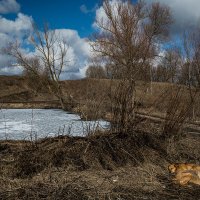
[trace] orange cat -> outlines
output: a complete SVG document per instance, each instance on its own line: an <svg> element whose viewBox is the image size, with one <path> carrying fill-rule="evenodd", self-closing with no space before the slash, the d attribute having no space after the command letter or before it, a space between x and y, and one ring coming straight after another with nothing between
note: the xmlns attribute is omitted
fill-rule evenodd
<svg viewBox="0 0 200 200"><path fill-rule="evenodd" d="M200 167L199 165L184 163L180 163L178 164L172 164L168 166L168 168L171 173L175 173L175 178L173 180L181 185L185 185L189 183L193 183L199 185L200 185Z"/></svg>

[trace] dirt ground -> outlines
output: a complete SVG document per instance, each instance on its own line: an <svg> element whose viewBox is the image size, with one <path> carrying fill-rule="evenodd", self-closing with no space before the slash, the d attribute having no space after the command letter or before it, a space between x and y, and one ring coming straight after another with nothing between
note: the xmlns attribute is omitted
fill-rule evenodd
<svg viewBox="0 0 200 200"><path fill-rule="evenodd" d="M114 199L118 200L141 199L165 199L198 200L200 197L200 187L193 185L182 187L173 183L172 178L168 172L167 168L169 163L182 162L199 163L200 143L199 136L185 135L179 142L171 143L162 140L158 135L138 131L126 134L114 133L100 133L87 137L78 137L60 136L56 138L47 138L36 142L18 141L0 141L0 199L85 199L109 200Z"/></svg>

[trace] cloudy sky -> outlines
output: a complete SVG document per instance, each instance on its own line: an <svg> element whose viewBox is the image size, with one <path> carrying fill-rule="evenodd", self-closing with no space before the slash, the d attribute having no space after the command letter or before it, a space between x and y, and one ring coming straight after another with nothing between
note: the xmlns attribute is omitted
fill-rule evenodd
<svg viewBox="0 0 200 200"><path fill-rule="evenodd" d="M63 79L72 78L79 78L84 76L84 73L88 65L88 59L90 55L90 48L87 39L93 33L95 28L94 24L95 18L100 16L102 13L102 9L99 0L76 0L72 1L62 0L0 0L0 49L4 47L9 43L17 40L27 44L27 39L32 31L31 25L34 21L39 27L39 28L43 26L44 22L48 22L50 24L50 28L55 30L65 38L70 47L69 56L73 61L67 71L62 77ZM179 34L183 30L187 28L193 29L196 24L200 22L200 0L144 0L148 3L157 1L167 5L171 8L175 23L174 24L171 29L173 35ZM0 74L19 74L22 69L10 65L10 63L15 62L13 59L0 53ZM24 49L27 53L31 53L29 49ZM115 2L120 0L111 0Z"/></svg>

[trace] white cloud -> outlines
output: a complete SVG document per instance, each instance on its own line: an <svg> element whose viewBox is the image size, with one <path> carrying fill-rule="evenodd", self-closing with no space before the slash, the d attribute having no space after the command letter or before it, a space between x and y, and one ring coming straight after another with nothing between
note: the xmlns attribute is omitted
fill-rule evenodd
<svg viewBox="0 0 200 200"><path fill-rule="evenodd" d="M71 78L71 79L84 77L84 71L81 69L84 68L88 65L88 59L90 55L90 46L86 39L80 37L77 31L69 29L56 29L55 34L59 37L63 39L68 46L67 56L66 60L71 61L65 66L64 71L66 71L62 74L61 79L67 79ZM32 18L19 13L17 19L13 21L12 20L8 20L4 18L0 18L0 48L4 47L10 42L14 42L16 39L22 42L23 45L27 43L27 39L30 35L32 31ZM11 63L15 62L14 59L8 56L0 54L0 74L13 74L20 73L23 71L20 69L17 70L17 67L8 67ZM26 55L30 57L34 55L39 55L39 53L33 49L32 50L24 48L25 49L21 49ZM59 44L55 44L55 46L57 45Z"/></svg>
<svg viewBox="0 0 200 200"><path fill-rule="evenodd" d="M16 40L21 41L28 35L29 35L32 30L32 18L21 13L19 13L16 18L15 20L9 20L0 16L0 50L8 45L8 43L16 41ZM8 67L10 64L14 62L14 59L9 56L0 53L0 74L16 74L17 72L21 72L21 70L17 70L17 67Z"/></svg>
<svg viewBox="0 0 200 200"><path fill-rule="evenodd" d="M189 29L191 29L195 27L196 25L200 25L199 23L200 21L200 1L198 0L144 0L148 3L157 2L167 5L171 8L173 17L174 17L174 24L172 27L173 34L174 33L179 33L185 29L191 28Z"/></svg>
<svg viewBox="0 0 200 200"><path fill-rule="evenodd" d="M14 20L9 20L0 16L0 38L1 44L0 42L0 47L4 46L5 44L14 40L14 39L18 39L22 38L30 33L32 29L32 21L33 21L31 17L19 13L17 16L18 17Z"/></svg>
<svg viewBox="0 0 200 200"><path fill-rule="evenodd" d="M32 21L33 23L32 17L30 17L21 13L20 13L16 16L18 17L14 20L9 20L0 16L0 34L4 34L10 37L22 37L27 34L32 30Z"/></svg>
<svg viewBox="0 0 200 200"><path fill-rule="evenodd" d="M5 55L1 55L0 53L0 61L1 65L0 70L0 75L10 75L21 74L23 70L21 67L16 66L12 65L8 65L8 60L10 63L14 63L15 61L12 57Z"/></svg>
<svg viewBox="0 0 200 200"><path fill-rule="evenodd" d="M189 29L191 30L197 26L200 26L200 0L144 0L146 3L159 2L162 4L169 6L171 9L172 15L174 19L174 22L171 28L173 34L179 33L183 32L183 30ZM96 10L96 20L98 21L102 19L106 22L106 16L102 6ZM114 12L116 9L116 4L122 1L120 0L109 0ZM96 24L94 21L93 26L93 27L97 28Z"/></svg>
<svg viewBox="0 0 200 200"><path fill-rule="evenodd" d="M15 13L19 12L20 8L20 5L15 1L17 0L1 0L0 3L0 14Z"/></svg>
<svg viewBox="0 0 200 200"><path fill-rule="evenodd" d="M98 27L96 23L96 21L102 21L100 20L107 21L107 17L103 8L103 6L100 6L97 10L96 8L96 13L95 22L93 23L93 27L95 28L99 28ZM117 7L116 6L120 1L121 0L111 0L110 3L113 8Z"/></svg>
<svg viewBox="0 0 200 200"><path fill-rule="evenodd" d="M77 31L69 29L55 29L55 33L65 40L65 41L69 46L67 54L67 60L70 60L69 65L64 68L65 71L60 78L64 79L75 78L79 78L84 77L85 68L87 68L88 64L88 60L90 56L90 46L86 38L81 38ZM11 42L15 42L16 40L22 43L22 52L26 54L26 55L30 57L39 54L34 49L27 46L28 40L32 32L32 25L33 21L32 17L25 15L21 13L18 13L16 19L12 20L7 19L0 15L0 50L8 45ZM22 72L22 68L13 66L11 64L16 62L14 58L1 53L0 51L0 74L5 74L9 75L15 74L19 74Z"/></svg>
<svg viewBox="0 0 200 200"><path fill-rule="evenodd" d="M22 73L23 72L23 68L19 66L10 66L8 67L0 68L0 74L3 75L18 75ZM9 72L13 71L12 72L12 73Z"/></svg>
<svg viewBox="0 0 200 200"><path fill-rule="evenodd" d="M97 22L103 22L105 24L109 23L109 21L105 13L103 6L102 6L97 9L96 10L96 14L95 21L92 26L96 29L100 29L99 28L97 24ZM116 9L118 9L118 5L121 3L124 3L122 4L128 6L127 2L126 1L118 0L110 0L109 3L112 9L113 14L117 17L118 10Z"/></svg>
<svg viewBox="0 0 200 200"><path fill-rule="evenodd" d="M84 77L84 72L82 69L86 67L88 64L88 60L91 54L91 51L90 46L86 39L80 37L77 31L69 29L56 29L55 31L57 35L58 35L65 40L65 41L69 46L68 52L67 54L67 58L70 62L68 66L64 69L66 72L62 74L61 78L64 79L73 79L79 77L79 78Z"/></svg>

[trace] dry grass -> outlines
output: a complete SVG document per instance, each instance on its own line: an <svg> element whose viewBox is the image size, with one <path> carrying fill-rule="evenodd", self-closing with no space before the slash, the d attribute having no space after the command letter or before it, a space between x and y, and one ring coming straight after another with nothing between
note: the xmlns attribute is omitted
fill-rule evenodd
<svg viewBox="0 0 200 200"><path fill-rule="evenodd" d="M199 136L186 136L177 142L170 146L157 135L145 132L138 132L136 139L134 134L107 133L94 135L85 138L79 137L60 137L40 140L33 144L28 142L20 141L0 141L0 160L1 164L0 171L0 199L103 199L164 199L198 199L200 194L199 188L194 186L179 187L173 184L167 170L168 164L174 162L187 162L198 163L200 152L200 143Z"/></svg>
<svg viewBox="0 0 200 200"><path fill-rule="evenodd" d="M199 188L195 186L181 187L173 184L167 170L168 163L183 162L199 163L200 145L199 135L194 136L181 134L178 140L167 140L163 136L163 125L159 123L155 123L151 120L138 119L138 123L128 132L103 132L105 133L97 132L86 137L76 137L62 136L54 138L48 138L37 141L33 143L22 141L0 141L0 199L98 199L106 200L117 199L178 199L184 200L195 199L199 199L200 193ZM67 81L63 82L64 91L65 95L70 94L73 100L77 104L74 110L81 113L86 119L103 117L108 112L110 112L112 91L115 91L117 81L104 80L84 79L85 80ZM138 81L137 86L136 106L138 111L160 115L165 115L166 112L171 113L171 108L170 104L177 89L174 85L161 83L153 83L152 92L147 91L147 86ZM9 91L1 94L1 99L26 100L47 99L49 94L42 93L35 96L25 98L21 93L23 88L30 92L27 86L22 87L23 80L19 78L19 83L15 84L15 77L9 79L10 83L1 82L0 87L5 88ZM181 86L183 92L180 99L188 103L188 91L186 87ZM167 132L175 131L172 133L176 135L176 126L181 123L178 120ZM17 91L16 86L21 92L13 92L13 87ZM173 119L174 116L169 115L167 119ZM165 121L166 128L171 124ZM180 104L174 104L178 109ZM52 96L47 100L53 100ZM168 122L174 123L174 119ZM80 108L80 112L75 110Z"/></svg>
<svg viewBox="0 0 200 200"><path fill-rule="evenodd" d="M81 80L70 80L62 82L63 92L65 96L71 95L73 102L78 105L80 104L80 107L85 106L84 110L90 119L91 108L98 109L99 114L97 115L101 117L111 110L112 104L111 99L113 94L119 81L118 80L98 79L83 79ZM164 116L167 111L167 107L169 103L171 94L177 90L177 86L173 84L167 83L152 83L152 93L150 87L147 83L141 82L137 82L136 87L136 100L137 111L144 113L160 116ZM33 95L32 89L28 85L26 81L23 77L18 77L14 76L12 77L0 76L0 86L1 92L0 97L0 101L47 101L55 100L55 97L48 93L43 91ZM183 93L182 96L182 100L189 101L189 89L185 86L178 86L182 88ZM196 95L195 110L196 120L198 120L200 115L200 108L198 98L200 96Z"/></svg>

